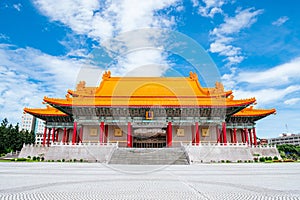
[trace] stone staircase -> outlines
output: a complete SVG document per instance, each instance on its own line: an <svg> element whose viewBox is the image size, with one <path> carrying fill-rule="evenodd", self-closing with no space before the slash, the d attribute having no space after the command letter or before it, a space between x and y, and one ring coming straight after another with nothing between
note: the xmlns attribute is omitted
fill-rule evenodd
<svg viewBox="0 0 300 200"><path fill-rule="evenodd" d="M112 155L109 164L122 164L145 165L185 165L189 164L187 158L185 151L181 148L117 148Z"/></svg>

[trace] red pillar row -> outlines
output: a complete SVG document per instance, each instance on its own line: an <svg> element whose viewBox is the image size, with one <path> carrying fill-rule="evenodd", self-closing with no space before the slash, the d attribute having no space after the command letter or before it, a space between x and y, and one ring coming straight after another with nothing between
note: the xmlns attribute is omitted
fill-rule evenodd
<svg viewBox="0 0 300 200"><path fill-rule="evenodd" d="M168 122L167 131L167 147L171 147L172 145L172 123L170 122Z"/></svg>
<svg viewBox="0 0 300 200"><path fill-rule="evenodd" d="M196 138L196 144L199 145L200 141L199 127L199 123L197 121L195 124L195 128L196 132L195 130Z"/></svg>
<svg viewBox="0 0 300 200"><path fill-rule="evenodd" d="M132 133L131 122L128 122L127 129L127 147L132 147Z"/></svg>
<svg viewBox="0 0 300 200"><path fill-rule="evenodd" d="M73 133L72 140L72 144L73 146L76 142L77 132L77 122L74 122L73 127Z"/></svg>

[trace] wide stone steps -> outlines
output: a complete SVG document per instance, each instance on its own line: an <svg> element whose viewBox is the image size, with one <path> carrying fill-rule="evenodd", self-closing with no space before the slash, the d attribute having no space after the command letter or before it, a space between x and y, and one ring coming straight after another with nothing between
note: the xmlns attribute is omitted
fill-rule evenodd
<svg viewBox="0 0 300 200"><path fill-rule="evenodd" d="M145 165L187 165L188 163L186 155L184 150L180 148L117 148L112 155L109 164L122 164Z"/></svg>

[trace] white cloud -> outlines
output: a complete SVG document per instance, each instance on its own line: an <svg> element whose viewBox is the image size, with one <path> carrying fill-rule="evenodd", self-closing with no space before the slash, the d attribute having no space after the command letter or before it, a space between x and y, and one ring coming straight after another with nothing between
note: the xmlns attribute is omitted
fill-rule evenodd
<svg viewBox="0 0 300 200"><path fill-rule="evenodd" d="M251 84L255 84L263 86L264 85L274 86L278 86L288 84L295 81L300 81L300 57L299 57L287 63L268 69L264 71L242 72L237 76L237 81L240 82L246 82ZM245 77L250 77L248 78L243 78Z"/></svg>
<svg viewBox="0 0 300 200"><path fill-rule="evenodd" d="M219 13L223 13L222 9L221 9L223 5L227 3L229 1L225 0L202 0L201 2L197 0L192 0L192 1L194 7L198 7L198 11L200 15L204 17L208 17L213 18L215 14Z"/></svg>
<svg viewBox="0 0 300 200"><path fill-rule="evenodd" d="M299 101L300 103L300 98L292 98L290 99L289 99L283 102L286 104L289 105L294 105L298 103Z"/></svg>
<svg viewBox="0 0 300 200"><path fill-rule="evenodd" d="M272 106L274 102L275 103L282 104L283 102L288 105L293 105L297 103L300 99L298 95L300 90L300 71L299 67L300 63L300 58L296 58L291 61L281 65L276 66L272 68L262 71L243 71L240 69L232 68L231 73L225 74L222 76L222 80L226 89L233 89L236 98L241 98L256 97L259 105L268 105ZM291 99L286 100L287 96Z"/></svg>
<svg viewBox="0 0 300 200"><path fill-rule="evenodd" d="M79 72L82 67L94 67L87 63L74 59L69 59L66 57L57 57L48 55L43 53L38 50L30 48L15 48L17 47L2 44L0 47L0 105L1 110L0 118L8 117L9 121L12 123L19 121L22 111L24 107L37 107L42 106L41 101L45 95L55 97L64 97L68 88L74 88L75 82Z"/></svg>
<svg viewBox="0 0 300 200"><path fill-rule="evenodd" d="M244 98L255 97L259 105L267 105L276 102L282 102L283 99L288 95L300 90L300 85L292 85L294 86L290 86L284 89L270 88L253 90L249 91L243 89L241 90L235 90L233 91L235 96L237 99L242 98Z"/></svg>
<svg viewBox="0 0 300 200"><path fill-rule="evenodd" d="M66 0L62 2L57 0L34 0L35 6L39 9L41 13L47 16L52 20L61 22L72 29L75 33L85 35L99 42L103 47L108 48L107 51L111 51L114 50L117 54L127 48L127 42L132 42L127 40L117 41L119 43L107 44L111 39L127 32L131 33L134 30L153 27L158 28L172 28L175 24L175 18L166 14L157 14L158 11L172 7L177 8L179 0L155 0L151 1L129 0L101 1L93 0L86 2L74 0ZM153 37L143 37L144 41L140 43L142 45L149 42L154 43ZM156 55L152 60L153 65L156 61L164 58L164 55L161 54L158 60ZM140 59L136 57L118 61L118 63L123 63L127 60ZM144 55L145 57L150 58L151 52L147 51L142 52L150 55ZM138 54L129 54L126 56L135 56ZM129 62L126 66L132 66ZM180 12L183 8L179 8ZM119 57L121 60L123 57Z"/></svg>
<svg viewBox="0 0 300 200"><path fill-rule="evenodd" d="M275 21L271 23L273 24L271 25L277 26L281 26L282 25L290 19L286 16L284 16L279 18Z"/></svg>
<svg viewBox="0 0 300 200"><path fill-rule="evenodd" d="M213 29L210 33L211 40L214 41L210 44L210 48L209 50L213 53L217 53L222 56L225 56L227 61L228 61L228 65L232 65L237 64L243 61L244 59L241 48L234 46L231 44L238 36L242 29L248 28L257 21L257 16L261 14L264 10L255 10L252 8L242 10L237 10L235 17L225 17L224 23Z"/></svg>
<svg viewBox="0 0 300 200"><path fill-rule="evenodd" d="M13 9L14 7L17 11L21 11L22 5L23 4L19 3L17 4L13 4Z"/></svg>

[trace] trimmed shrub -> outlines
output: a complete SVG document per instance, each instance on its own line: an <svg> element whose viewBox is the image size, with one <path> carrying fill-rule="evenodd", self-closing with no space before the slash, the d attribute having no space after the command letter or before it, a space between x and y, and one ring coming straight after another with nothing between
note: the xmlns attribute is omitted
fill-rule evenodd
<svg viewBox="0 0 300 200"><path fill-rule="evenodd" d="M259 157L261 155L259 154L253 154L253 156L255 156Z"/></svg>
<svg viewBox="0 0 300 200"><path fill-rule="evenodd" d="M271 156L267 158L267 160L272 161L273 160Z"/></svg>
<svg viewBox="0 0 300 200"><path fill-rule="evenodd" d="M83 162L83 159L80 159L80 162Z"/></svg>
<svg viewBox="0 0 300 200"><path fill-rule="evenodd" d="M40 157L37 157L36 160L39 161L40 161Z"/></svg>
<svg viewBox="0 0 300 200"><path fill-rule="evenodd" d="M252 160L254 160L254 162L258 162L258 158L256 157Z"/></svg>
<svg viewBox="0 0 300 200"><path fill-rule="evenodd" d="M78 160L74 159L73 158L73 162L76 162Z"/></svg>
<svg viewBox="0 0 300 200"><path fill-rule="evenodd" d="M276 156L274 156L273 160L278 160L278 157Z"/></svg>
<svg viewBox="0 0 300 200"><path fill-rule="evenodd" d="M31 159L31 156L27 156L28 159Z"/></svg>
<svg viewBox="0 0 300 200"><path fill-rule="evenodd" d="M62 162L65 162L65 159L62 159Z"/></svg>
<svg viewBox="0 0 300 200"><path fill-rule="evenodd" d="M61 160L57 160L56 162L61 162Z"/></svg>
<svg viewBox="0 0 300 200"><path fill-rule="evenodd" d="M32 159L34 161L36 161L36 157L34 155Z"/></svg>
<svg viewBox="0 0 300 200"><path fill-rule="evenodd" d="M41 161L44 161L44 157L41 157Z"/></svg>
<svg viewBox="0 0 300 200"><path fill-rule="evenodd" d="M15 160L17 159L14 158L10 159L10 161L17 161Z"/></svg>
<svg viewBox="0 0 300 200"><path fill-rule="evenodd" d="M226 163L231 163L231 161L230 160L226 160Z"/></svg>
<svg viewBox="0 0 300 200"><path fill-rule="evenodd" d="M264 157L260 157L259 160L261 162L265 162L266 159Z"/></svg>
<svg viewBox="0 0 300 200"><path fill-rule="evenodd" d="M51 161L54 162L54 160Z"/></svg>
<svg viewBox="0 0 300 200"><path fill-rule="evenodd" d="M28 159L24 158L17 158L17 161L26 161Z"/></svg>

